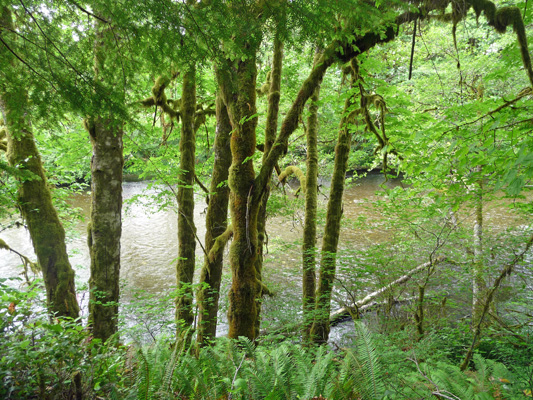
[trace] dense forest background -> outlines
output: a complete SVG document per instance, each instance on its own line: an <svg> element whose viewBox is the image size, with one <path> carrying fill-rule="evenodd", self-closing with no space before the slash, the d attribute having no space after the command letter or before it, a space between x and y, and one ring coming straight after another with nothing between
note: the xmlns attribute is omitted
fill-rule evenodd
<svg viewBox="0 0 533 400"><path fill-rule="evenodd" d="M0 0L0 393L4 398L357 399L500 399L532 397L533 377L531 231L533 159L532 117L533 73L530 56L532 13L527 1L288 1L284 0L200 1L67 1Z"/></svg>

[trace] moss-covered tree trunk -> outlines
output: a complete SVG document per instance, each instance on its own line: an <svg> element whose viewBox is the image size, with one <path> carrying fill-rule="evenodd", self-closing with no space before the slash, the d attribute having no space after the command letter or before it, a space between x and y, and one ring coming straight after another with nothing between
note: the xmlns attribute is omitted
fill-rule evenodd
<svg viewBox="0 0 533 400"><path fill-rule="evenodd" d="M282 62L283 58L283 42L277 33L274 40L274 49L271 76L271 81L268 96L268 104L263 157L263 162L265 161L269 153L276 138L278 123L279 108L281 84ZM268 201L270 194L270 181L269 179L263 193L259 210L257 227L258 231L258 241L256 266L257 280L262 281L263 253L263 249L266 237L266 223L267 215L266 210ZM256 323L256 335L259 335L261 303L261 299L258 303L258 315ZM259 293L260 299L263 293Z"/></svg>
<svg viewBox="0 0 533 400"><path fill-rule="evenodd" d="M329 315L331 307L331 298L336 269L336 256L340 231L340 225L342 214L342 199L344 191L346 168L351 145L351 132L348 121L348 116L350 109L353 105L353 95L346 99L339 129L338 141L335 150L335 157L334 168L330 190L330 196L327 208L326 223L321 250L320 273L316 299L314 321L310 333L311 339L316 343L324 343L328 341L330 328L329 323Z"/></svg>
<svg viewBox="0 0 533 400"><path fill-rule="evenodd" d="M99 93L95 93L95 114L86 120L86 126L90 137L93 153L91 161L91 216L88 228L88 243L91 260L89 286L90 290L89 321L93 336L105 341L118 331L118 314L120 266L120 241L122 229L121 213L122 209L123 143L123 122L114 116L114 111L109 108L108 99ZM95 74L98 84L109 87L115 79L116 56L113 50L113 40L109 25L97 19L96 24L95 61Z"/></svg>
<svg viewBox="0 0 533 400"><path fill-rule="evenodd" d="M208 208L206 216L206 224L205 247L207 254L211 251L216 238L226 232L228 211L229 187L224 183L228 180L229 168L231 164L230 133L232 129L226 107L220 95L216 98L216 135L214 145L215 158L214 162L210 188L210 195ZM198 343L203 344L215 338L216 332L219 296L223 263L223 252L218 250L211 261L208 256L204 261L200 278L201 287L197 295L199 313L198 318L198 332L197 339Z"/></svg>
<svg viewBox="0 0 533 400"><path fill-rule="evenodd" d="M7 148L7 158L10 165L17 168L24 173L28 173L26 177L20 179L20 184L18 192L18 205L26 223L39 264L42 270L47 296L48 311L56 316L76 318L79 316L79 308L75 292L74 273L68 258L65 242L65 231L59 220L57 213L52 203L51 195L45 175L40 155L37 149L31 127L28 108L28 99L23 82L19 82L20 86L11 80L12 86L0 81L0 105L6 118Z"/></svg>
<svg viewBox="0 0 533 400"><path fill-rule="evenodd" d="M182 86L181 111L182 122L180 144L180 168L178 194L178 245L179 249L176 273L179 294L176 302L176 316L178 332L184 329L188 329L193 322L194 314L192 309L193 297L192 285L195 265L196 231L194 220L194 192L193 188L195 173L195 122L196 100L196 71L195 67L190 67L184 75Z"/></svg>
<svg viewBox="0 0 533 400"><path fill-rule="evenodd" d="M0 46L0 66L2 70L0 77L0 107L3 112L7 142L7 160L10 165L20 170L22 174L18 191L18 205L27 226L38 261L42 270L47 296L47 304L49 312L57 316L75 318L79 317L79 308L75 292L74 273L68 258L65 242L65 232L54 207L41 159L33 136L25 75L25 69L4 46ZM10 10L5 6L0 9L0 37L11 35L14 30Z"/></svg>
<svg viewBox="0 0 533 400"><path fill-rule="evenodd" d="M318 84L310 99L308 120L306 136L307 144L307 158L306 163L307 169L305 183L306 190L305 195L305 216L303 234L302 257L302 294L303 316L304 320L303 329L303 334L304 340L308 339L313 320L313 312L315 305L316 275L315 268L316 259L317 203L318 177L318 105L320 86ZM318 50L315 56L314 64L316 65L320 55Z"/></svg>
<svg viewBox="0 0 533 400"><path fill-rule="evenodd" d="M229 172L228 182L230 189L230 208L233 227L233 239L230 249L229 259L232 272L232 284L229 294L229 303L228 318L230 338L246 337L252 340L256 338L257 299L259 287L255 266L257 255L257 219L260 201L254 201L256 188L254 184L255 175L252 158L256 147L256 128L257 124L256 105L256 75L255 52L250 48L249 57L244 61L237 61L235 65L218 68L218 79L228 111L232 128L231 142L232 162Z"/></svg>

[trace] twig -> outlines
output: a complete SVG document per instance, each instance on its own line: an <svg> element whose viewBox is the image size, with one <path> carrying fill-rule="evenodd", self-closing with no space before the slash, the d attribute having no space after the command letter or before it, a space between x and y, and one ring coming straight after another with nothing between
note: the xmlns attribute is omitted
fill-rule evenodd
<svg viewBox="0 0 533 400"><path fill-rule="evenodd" d="M231 386L231 390L235 389L234 388L234 384L238 373L241 368L246 356L246 354L244 354L239 365L236 370L233 378ZM232 399L232 395L231 391L228 395L228 400L230 400Z"/></svg>
<svg viewBox="0 0 533 400"><path fill-rule="evenodd" d="M105 23L109 23L110 22L101 17L91 12L84 8L75 1L73 0L69 0L70 2L70 3L74 4L77 8L88 15L97 19Z"/></svg>

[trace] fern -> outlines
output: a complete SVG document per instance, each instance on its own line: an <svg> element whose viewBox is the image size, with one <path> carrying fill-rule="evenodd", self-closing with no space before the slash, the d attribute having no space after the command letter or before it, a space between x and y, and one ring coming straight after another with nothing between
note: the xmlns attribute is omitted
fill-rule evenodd
<svg viewBox="0 0 533 400"><path fill-rule="evenodd" d="M355 327L357 335L355 342L355 354L349 350L347 357L351 358L355 363L354 379L353 380L357 390L364 399L377 399L382 397L385 390L382 370L378 358L377 351L370 332L362 322L356 320Z"/></svg>
<svg viewBox="0 0 533 400"><path fill-rule="evenodd" d="M139 360L139 364L138 373L136 381L136 385L138 389L138 400L149 400L150 380L150 365L142 348L139 348L137 354Z"/></svg>
<svg viewBox="0 0 533 400"><path fill-rule="evenodd" d="M312 360L308 360L309 364L311 368L304 383L306 390L303 394L302 398L311 398L317 396L326 394L326 386L334 366L332 361L335 355L333 352L328 352L326 347L323 346L319 348L314 356L315 359L313 364Z"/></svg>

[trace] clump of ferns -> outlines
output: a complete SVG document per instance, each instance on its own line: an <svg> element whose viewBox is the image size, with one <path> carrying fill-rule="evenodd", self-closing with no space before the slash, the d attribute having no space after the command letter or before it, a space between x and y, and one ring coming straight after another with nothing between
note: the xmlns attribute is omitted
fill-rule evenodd
<svg viewBox="0 0 533 400"><path fill-rule="evenodd" d="M275 347L268 346L256 348L253 343L245 339L237 341L219 338L213 346L201 348L194 356L189 350L178 346L171 347L163 340L148 348L138 350L138 369L136 383L136 398L144 400L153 399L218 399L222 398L243 399L303 399L320 398L351 399L371 399L380 398L384 391L383 376L374 344L370 333L362 323L356 323L357 338L353 349L347 350L345 354L337 354L325 346L317 347L304 347L287 341Z"/></svg>

